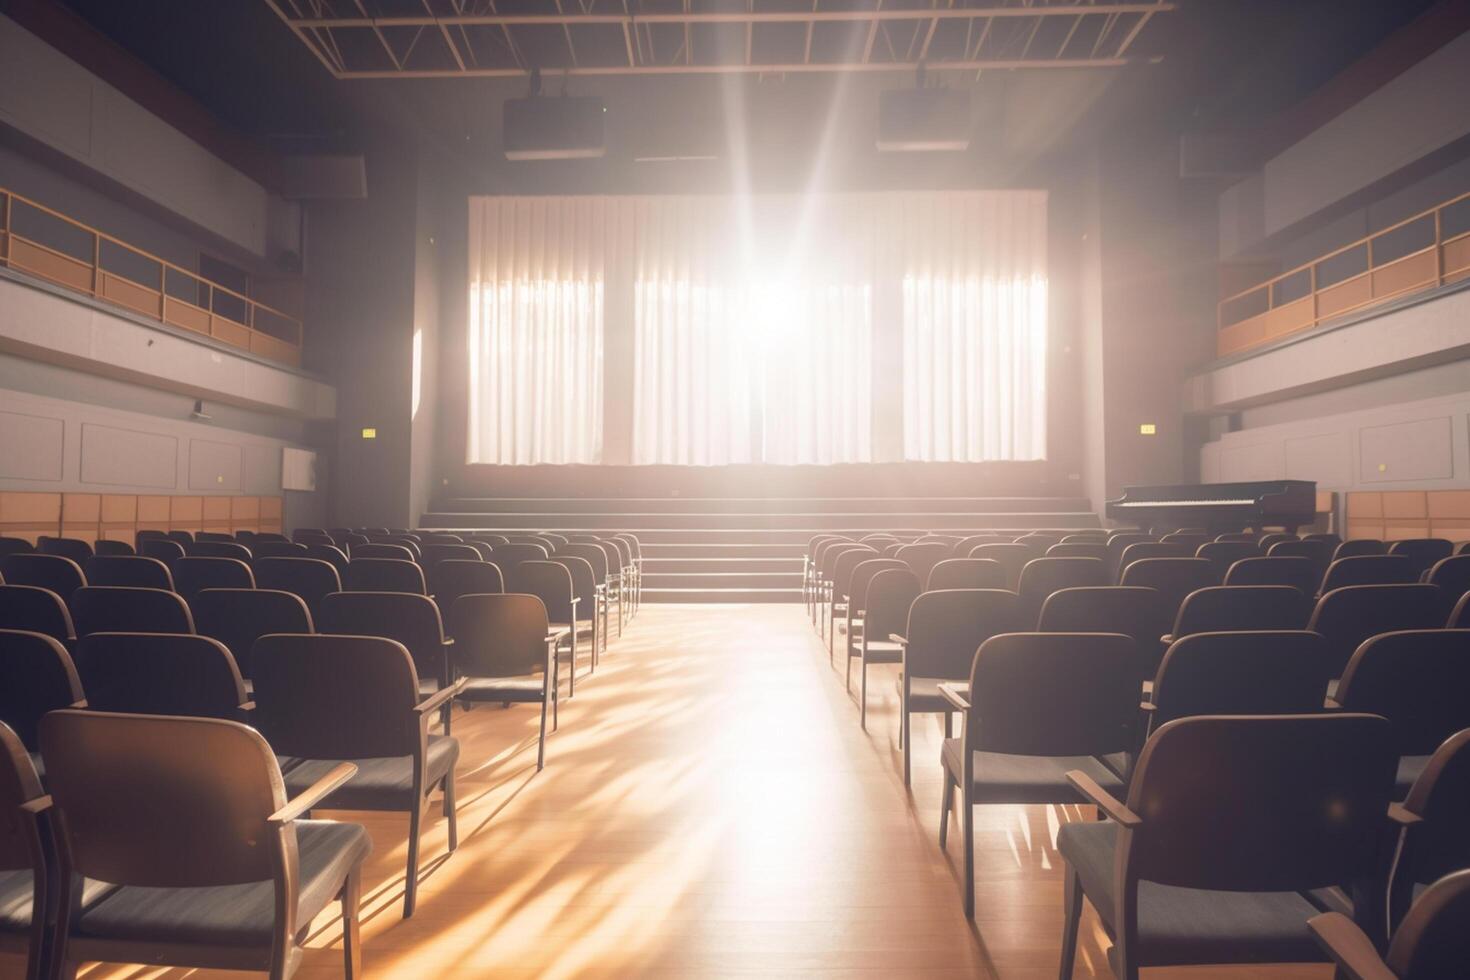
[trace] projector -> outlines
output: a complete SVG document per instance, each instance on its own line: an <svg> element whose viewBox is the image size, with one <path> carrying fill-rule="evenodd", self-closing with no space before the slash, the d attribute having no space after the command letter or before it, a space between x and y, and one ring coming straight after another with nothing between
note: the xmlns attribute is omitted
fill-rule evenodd
<svg viewBox="0 0 1470 980"><path fill-rule="evenodd" d="M971 127L969 93L940 88L919 88L882 91L879 96L877 149L881 151L963 151L969 147Z"/></svg>
<svg viewBox="0 0 1470 980"><path fill-rule="evenodd" d="M548 97L535 96L507 99L503 105L503 141L506 158L512 160L545 160L598 158L605 155L605 106L601 98L564 96Z"/></svg>

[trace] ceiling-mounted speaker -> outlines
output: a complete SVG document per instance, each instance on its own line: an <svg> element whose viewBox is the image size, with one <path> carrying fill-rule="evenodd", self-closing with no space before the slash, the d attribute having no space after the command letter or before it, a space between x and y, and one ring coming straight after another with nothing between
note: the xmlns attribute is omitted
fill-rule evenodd
<svg viewBox="0 0 1470 980"><path fill-rule="evenodd" d="M879 93L877 149L881 151L963 151L969 147L971 130L970 98L967 92L942 88L889 89Z"/></svg>
<svg viewBox="0 0 1470 980"><path fill-rule="evenodd" d="M291 200L320 199L359 199L367 197L365 158L360 154L312 154L308 155L289 155L281 158L282 196Z"/></svg>
<svg viewBox="0 0 1470 980"><path fill-rule="evenodd" d="M503 142L506 158L512 160L543 160L596 158L604 156L606 151L605 106L601 98L587 96L530 97L506 99L503 105Z"/></svg>

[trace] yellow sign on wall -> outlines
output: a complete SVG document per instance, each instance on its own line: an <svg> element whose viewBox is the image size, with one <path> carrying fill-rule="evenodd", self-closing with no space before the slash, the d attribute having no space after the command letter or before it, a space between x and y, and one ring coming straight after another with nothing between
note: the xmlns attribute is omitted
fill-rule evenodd
<svg viewBox="0 0 1470 980"><path fill-rule="evenodd" d="M362 438L365 439L377 439L377 430L373 427L365 427L361 430Z"/></svg>

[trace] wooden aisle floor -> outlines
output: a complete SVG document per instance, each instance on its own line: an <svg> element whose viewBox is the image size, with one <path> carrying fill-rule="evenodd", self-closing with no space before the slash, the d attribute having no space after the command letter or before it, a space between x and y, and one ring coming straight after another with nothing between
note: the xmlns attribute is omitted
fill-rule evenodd
<svg viewBox="0 0 1470 980"><path fill-rule="evenodd" d="M939 731L937 719L916 719L914 793L902 789L892 667L873 668L868 733L858 727L857 709L798 605L705 606L645 605L592 677L580 668L577 698L562 703L560 732L549 738L545 771L535 773L535 708L481 708L454 716L459 738L460 848L448 858L438 804L429 825L416 915L401 920L406 816L333 813L366 823L375 843L365 880L364 964L367 977L707 977L732 976L993 977L1038 980L1056 978L1063 892L1054 832L1062 821L1091 818L1090 807L982 807L977 814L977 922L971 927L962 914L955 866L960 856L957 823L946 855L938 849ZM331 908L314 926L300 978L341 977L340 927ZM1326 967L1147 971L1146 976L1329 978ZM81 970L88 980L229 976L234 974L93 964ZM1096 920L1087 912L1076 977L1109 977ZM0 957L0 976L19 976L19 962Z"/></svg>

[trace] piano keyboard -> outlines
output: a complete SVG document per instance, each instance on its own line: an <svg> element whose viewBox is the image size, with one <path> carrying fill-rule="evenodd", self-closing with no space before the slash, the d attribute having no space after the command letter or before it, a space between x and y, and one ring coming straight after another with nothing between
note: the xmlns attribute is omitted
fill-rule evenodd
<svg viewBox="0 0 1470 980"><path fill-rule="evenodd" d="M1256 503L1255 499L1241 499L1174 500L1138 501L1127 501L1113 504L1120 508L1146 508L1166 507L1211 506L1251 505Z"/></svg>

